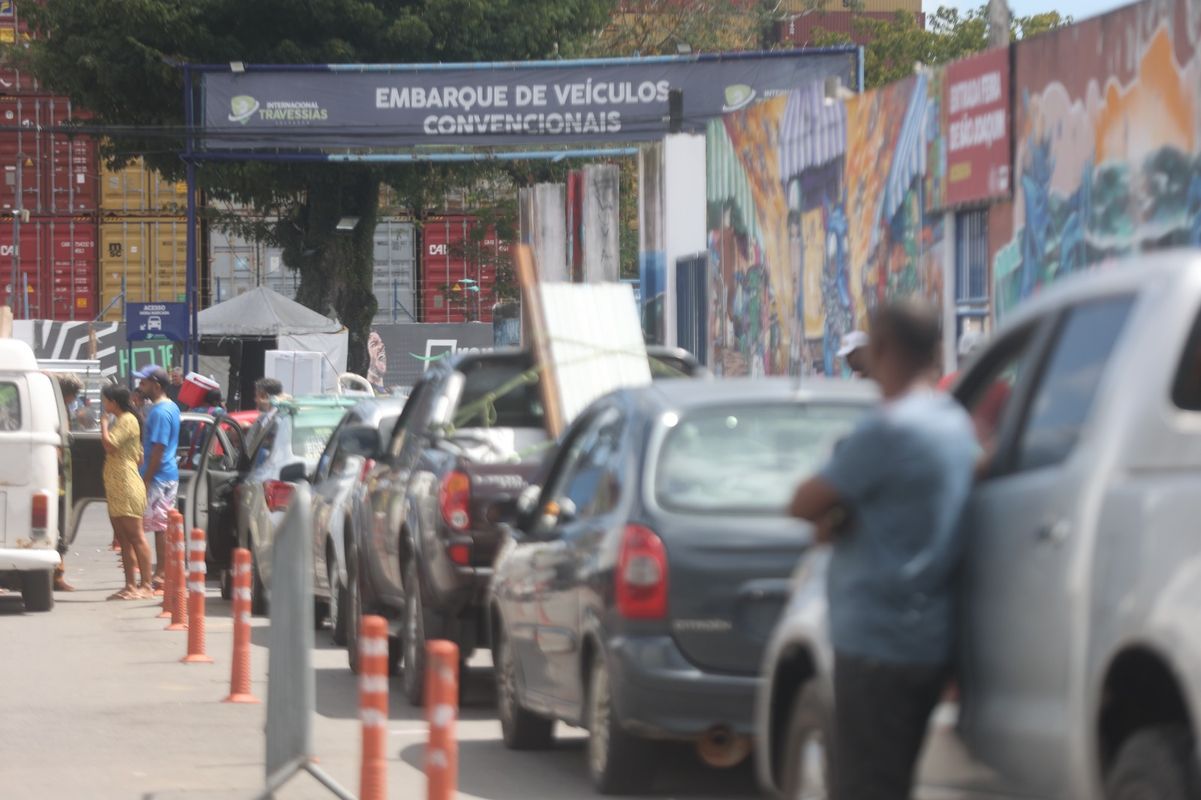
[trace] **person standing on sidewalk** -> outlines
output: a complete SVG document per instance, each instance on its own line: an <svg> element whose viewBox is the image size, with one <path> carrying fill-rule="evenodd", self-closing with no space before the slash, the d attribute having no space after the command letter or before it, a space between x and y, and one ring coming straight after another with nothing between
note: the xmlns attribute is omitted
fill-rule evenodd
<svg viewBox="0 0 1201 800"><path fill-rule="evenodd" d="M122 546L122 558L126 585L107 599L114 600L129 600L153 597L152 579L153 569L149 548L142 529L146 505L146 488L137 468L144 455L140 440L141 422L135 411L128 389L111 383L101 390L105 414L101 418L101 441L106 454L103 472L106 499L112 527ZM140 583L134 579L135 563L141 579Z"/></svg>
<svg viewBox="0 0 1201 800"><path fill-rule="evenodd" d="M871 377L879 384L885 402L842 441L820 473L799 487L791 504L792 515L815 524L817 541L833 545L827 581L830 632L835 653L834 684L833 799L838 800L908 800L929 719L951 674L953 645L954 581L960 554L960 521L971 487L979 449L969 415L952 397L934 390L933 380L940 337L938 316L926 306L898 304L879 308L872 319L868 356Z"/></svg>
<svg viewBox="0 0 1201 800"><path fill-rule="evenodd" d="M179 475L176 459L180 427L180 411L167 395L170 378L165 370L153 364L134 374L138 381L138 390L147 400L149 404L144 413L143 443L144 451L141 473L146 491L147 503L144 518L144 531L154 533L156 557L153 582L155 591L163 587L167 559L166 540L169 512L176 510Z"/></svg>

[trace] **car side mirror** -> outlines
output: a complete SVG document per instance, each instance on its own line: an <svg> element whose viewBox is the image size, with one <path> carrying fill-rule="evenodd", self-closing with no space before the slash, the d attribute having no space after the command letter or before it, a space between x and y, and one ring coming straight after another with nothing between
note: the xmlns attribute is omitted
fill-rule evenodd
<svg viewBox="0 0 1201 800"><path fill-rule="evenodd" d="M366 425L347 426L339 435L338 448L344 454L357 456L368 459L376 459L382 449L379 432L376 428Z"/></svg>
<svg viewBox="0 0 1201 800"><path fill-rule="evenodd" d="M287 465L280 471L280 481L287 483L299 483L308 481L307 466L302 462Z"/></svg>
<svg viewBox="0 0 1201 800"><path fill-rule="evenodd" d="M519 495L515 505L517 513L522 516L526 516L533 512L541 493L541 487L534 485L529 485L524 488Z"/></svg>
<svg viewBox="0 0 1201 800"><path fill-rule="evenodd" d="M563 497L558 500L547 504L545 510L546 515L553 517L556 525L568 523L575 520L578 515L578 510L574 501L567 497Z"/></svg>

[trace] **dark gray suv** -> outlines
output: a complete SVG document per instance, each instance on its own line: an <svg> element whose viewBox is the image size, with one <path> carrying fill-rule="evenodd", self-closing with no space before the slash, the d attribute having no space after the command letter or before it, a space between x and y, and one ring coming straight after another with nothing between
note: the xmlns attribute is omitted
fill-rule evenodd
<svg viewBox="0 0 1201 800"><path fill-rule="evenodd" d="M593 404L567 431L551 461L536 501L531 491L498 556L491 593L490 612L503 738L511 749L549 747L555 719L591 730L588 760L594 785L603 793L635 792L653 778L654 753L647 739L694 741L708 764L731 765L747 755L761 652L788 596L788 578L799 556L810 545L808 530L787 516L786 509L795 486L817 468L875 398L873 389L855 382L808 381L799 391L788 380L669 381L609 395Z"/></svg>

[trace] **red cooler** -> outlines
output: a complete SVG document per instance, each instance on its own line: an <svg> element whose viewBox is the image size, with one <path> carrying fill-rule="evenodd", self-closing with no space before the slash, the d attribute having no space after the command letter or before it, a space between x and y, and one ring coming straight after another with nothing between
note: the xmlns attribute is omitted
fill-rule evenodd
<svg viewBox="0 0 1201 800"><path fill-rule="evenodd" d="M190 408L194 408L204 405L209 391L221 388L217 382L195 372L187 374L180 389L179 396L179 401Z"/></svg>

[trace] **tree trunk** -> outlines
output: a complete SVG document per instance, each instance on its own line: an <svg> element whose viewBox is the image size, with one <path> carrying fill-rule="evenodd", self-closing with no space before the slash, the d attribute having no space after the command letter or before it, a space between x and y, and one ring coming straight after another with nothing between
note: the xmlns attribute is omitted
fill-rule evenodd
<svg viewBox="0 0 1201 800"><path fill-rule="evenodd" d="M301 278L297 296L298 302L325 315L334 316L348 329L348 370L366 377L368 367L367 342L377 305L373 290L374 251L373 240L377 217L380 184L378 176L369 168L341 166L317 173L310 183L307 196L290 217L281 221L278 236L284 244L284 260L289 266L299 269ZM352 231L337 231L339 220L354 216L359 219Z"/></svg>

